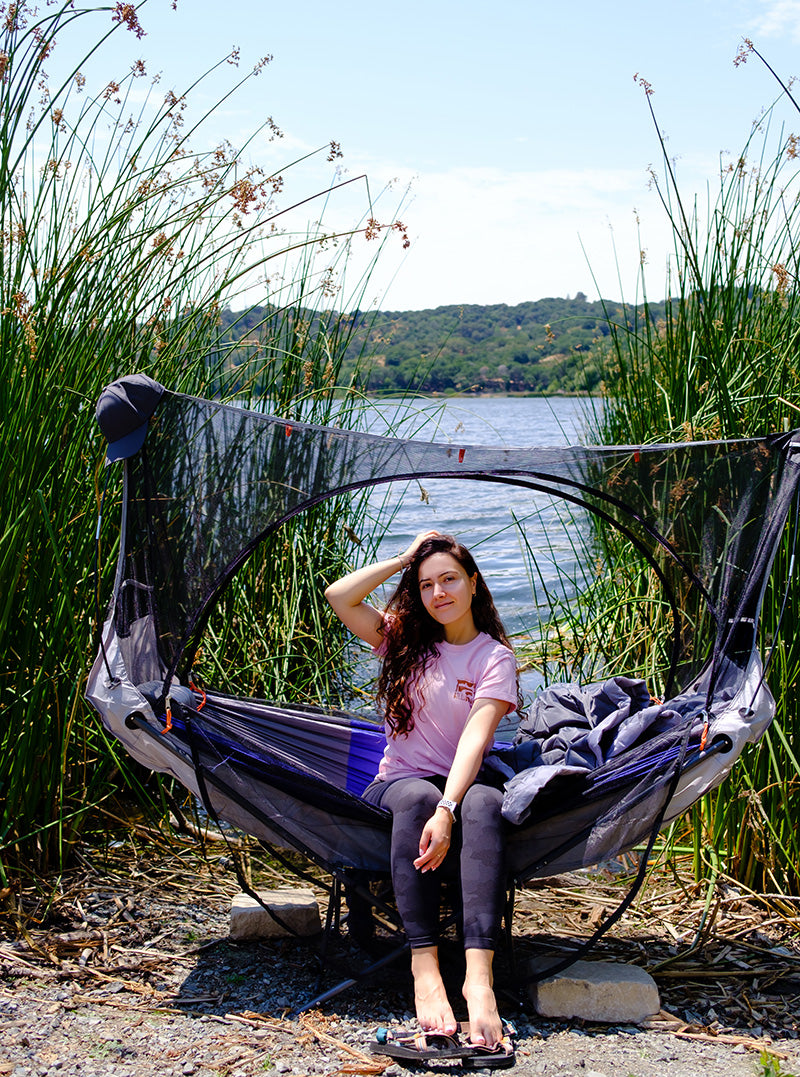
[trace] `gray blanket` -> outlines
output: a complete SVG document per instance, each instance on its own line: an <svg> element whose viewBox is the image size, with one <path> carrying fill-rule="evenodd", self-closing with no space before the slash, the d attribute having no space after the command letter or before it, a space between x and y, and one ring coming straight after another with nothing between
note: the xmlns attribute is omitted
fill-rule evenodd
<svg viewBox="0 0 800 1077"><path fill-rule="evenodd" d="M521 722L513 744L509 748L492 750L484 765L506 778L502 814L510 823L519 824L531 813L535 798L556 778L584 774L599 767L635 745L683 723L688 709L702 714L702 700L693 694L665 705L654 701L644 681L618 676L591 685L559 684L546 689L535 700L527 717Z"/></svg>

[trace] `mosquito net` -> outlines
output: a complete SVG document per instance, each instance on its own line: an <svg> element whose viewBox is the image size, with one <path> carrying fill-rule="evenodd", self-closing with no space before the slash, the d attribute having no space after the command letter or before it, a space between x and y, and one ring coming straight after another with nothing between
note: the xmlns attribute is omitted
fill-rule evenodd
<svg viewBox="0 0 800 1077"><path fill-rule="evenodd" d="M122 435L130 435L133 415L148 426L142 447L126 460L123 544L114 612L116 632L135 683L184 676L189 671L206 620L229 581L265 536L296 514L337 493L409 478L441 477L497 483L547 494L586 508L599 523L593 536L598 558L610 560L619 537L658 579L673 622L669 694L688 685L711 656L750 654L764 586L797 482L795 434L729 441L629 446L574 446L563 448L494 448L404 440L294 422L238 407L164 391L158 386L147 403L126 401ZM105 431L113 447L115 442L114 397L105 413Z"/></svg>

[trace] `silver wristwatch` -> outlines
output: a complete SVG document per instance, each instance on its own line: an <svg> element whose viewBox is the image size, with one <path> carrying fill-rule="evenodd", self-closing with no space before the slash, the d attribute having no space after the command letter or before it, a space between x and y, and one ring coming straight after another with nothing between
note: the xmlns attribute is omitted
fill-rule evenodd
<svg viewBox="0 0 800 1077"><path fill-rule="evenodd" d="M456 817L456 812L458 805L455 801L442 797L437 803L436 808L444 807L449 813L454 822Z"/></svg>

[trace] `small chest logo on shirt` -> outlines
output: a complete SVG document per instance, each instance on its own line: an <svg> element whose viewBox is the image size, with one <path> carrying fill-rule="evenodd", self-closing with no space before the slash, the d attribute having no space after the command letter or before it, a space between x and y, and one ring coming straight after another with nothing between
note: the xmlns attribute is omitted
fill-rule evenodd
<svg viewBox="0 0 800 1077"><path fill-rule="evenodd" d="M454 693L454 698L462 700L472 704L474 700L475 683L471 681L460 679L457 681Z"/></svg>

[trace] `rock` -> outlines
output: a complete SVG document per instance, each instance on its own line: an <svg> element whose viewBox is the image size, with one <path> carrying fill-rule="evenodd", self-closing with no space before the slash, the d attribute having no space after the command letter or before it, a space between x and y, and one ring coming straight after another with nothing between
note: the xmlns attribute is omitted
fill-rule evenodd
<svg viewBox="0 0 800 1077"><path fill-rule="evenodd" d="M537 1013L543 1017L576 1018L607 1023L630 1022L635 1024L658 1013L661 1007L657 986L650 975L637 966L610 962L586 962L578 961L564 971L531 986L530 996ZM546 962L538 961L529 966L531 972L547 967Z"/></svg>
<svg viewBox="0 0 800 1077"><path fill-rule="evenodd" d="M290 887L258 892L266 907L274 910L281 922L276 920L254 899L241 892L232 898L230 914L230 938L235 939L268 938L295 934L301 936L307 936L319 933L321 929L319 907L313 892L310 888L291 888ZM285 929L284 924L291 930Z"/></svg>

